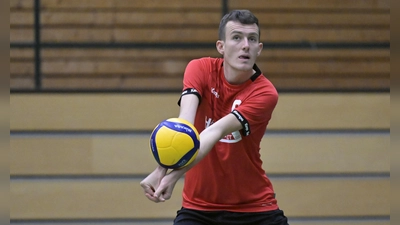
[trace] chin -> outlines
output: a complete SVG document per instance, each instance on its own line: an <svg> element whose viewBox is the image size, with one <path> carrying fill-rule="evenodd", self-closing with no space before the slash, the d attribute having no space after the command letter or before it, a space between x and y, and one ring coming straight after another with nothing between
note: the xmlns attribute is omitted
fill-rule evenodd
<svg viewBox="0 0 400 225"><path fill-rule="evenodd" d="M249 65L251 64L247 64L245 65L241 65L236 68L240 71L251 71L253 70L253 66L254 64Z"/></svg>

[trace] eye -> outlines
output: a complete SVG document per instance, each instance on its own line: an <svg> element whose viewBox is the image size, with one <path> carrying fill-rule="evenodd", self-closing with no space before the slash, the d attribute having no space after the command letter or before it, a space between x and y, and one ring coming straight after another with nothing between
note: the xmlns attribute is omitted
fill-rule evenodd
<svg viewBox="0 0 400 225"><path fill-rule="evenodd" d="M240 40L240 36L236 35L231 38L234 40Z"/></svg>
<svg viewBox="0 0 400 225"><path fill-rule="evenodd" d="M249 40L253 42L257 42L257 38L253 36L248 38L250 39Z"/></svg>

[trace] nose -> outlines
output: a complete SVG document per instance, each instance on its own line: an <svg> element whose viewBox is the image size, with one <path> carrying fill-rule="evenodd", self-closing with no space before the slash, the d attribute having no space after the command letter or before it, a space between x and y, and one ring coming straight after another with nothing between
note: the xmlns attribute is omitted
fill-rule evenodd
<svg viewBox="0 0 400 225"><path fill-rule="evenodd" d="M243 47L242 45L243 50L248 50L249 48L249 43L248 38L243 38Z"/></svg>

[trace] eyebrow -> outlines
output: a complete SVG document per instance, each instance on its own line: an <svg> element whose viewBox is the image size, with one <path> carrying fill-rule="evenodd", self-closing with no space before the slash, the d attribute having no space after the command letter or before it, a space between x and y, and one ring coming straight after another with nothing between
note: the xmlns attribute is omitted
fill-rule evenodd
<svg viewBox="0 0 400 225"><path fill-rule="evenodd" d="M231 34L246 34L251 36L252 35L258 36L259 34L257 32L245 33L238 31L232 31Z"/></svg>

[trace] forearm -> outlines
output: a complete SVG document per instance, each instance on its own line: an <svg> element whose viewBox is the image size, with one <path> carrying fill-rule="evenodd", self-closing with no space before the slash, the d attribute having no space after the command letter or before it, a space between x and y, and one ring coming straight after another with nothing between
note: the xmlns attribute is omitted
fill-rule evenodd
<svg viewBox="0 0 400 225"><path fill-rule="evenodd" d="M175 175L178 179L189 170L202 160L210 151L220 138L221 137L221 133L219 133L217 129L207 128L200 135L200 147L198 151L198 153L194 161L188 165L182 168L171 171L171 175Z"/></svg>
<svg viewBox="0 0 400 225"><path fill-rule="evenodd" d="M241 124L234 115L230 114L222 118L214 123L210 126L203 130L200 134L200 147L197 155L194 161L185 167L178 169L173 170L162 179L160 185L157 189L153 196L147 198L154 201L164 201L171 197L173 188L178 180L189 170L198 164L211 150L216 143L223 137L228 134L238 130L242 128Z"/></svg>
<svg viewBox="0 0 400 225"><path fill-rule="evenodd" d="M199 151L194 161L190 164L180 169L174 170L170 173L173 176L178 180L181 176L198 163L206 156L217 142L223 137L228 134L238 130L242 129L241 123L237 120L235 116L231 114L229 114L214 123L210 126L203 130L200 135L200 146Z"/></svg>

